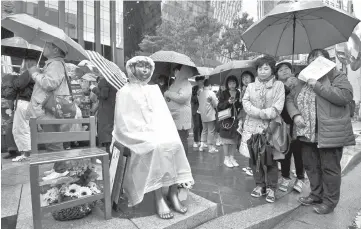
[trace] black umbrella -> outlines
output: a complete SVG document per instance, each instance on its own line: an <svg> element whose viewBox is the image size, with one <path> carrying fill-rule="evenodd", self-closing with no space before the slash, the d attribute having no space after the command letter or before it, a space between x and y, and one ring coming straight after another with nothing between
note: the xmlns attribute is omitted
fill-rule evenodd
<svg viewBox="0 0 361 229"><path fill-rule="evenodd" d="M21 59L37 59L39 58L42 51L42 48L39 47L35 45L29 44L27 41L20 37L13 37L9 38L6 38L1 40L1 54L13 57L17 57Z"/></svg>

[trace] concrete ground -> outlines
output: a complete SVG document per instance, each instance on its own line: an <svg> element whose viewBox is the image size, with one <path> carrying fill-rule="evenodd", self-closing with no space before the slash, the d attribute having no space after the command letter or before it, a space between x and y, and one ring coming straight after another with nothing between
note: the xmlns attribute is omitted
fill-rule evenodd
<svg viewBox="0 0 361 229"><path fill-rule="evenodd" d="M348 228L354 220L361 207L361 191L360 193L361 181L360 177L361 171L361 164L358 164L355 168L342 178L341 195L339 203L334 212L327 215L319 215L314 212L312 206L308 207L303 206L294 211L291 215L287 217L278 224L274 229L339 229Z"/></svg>

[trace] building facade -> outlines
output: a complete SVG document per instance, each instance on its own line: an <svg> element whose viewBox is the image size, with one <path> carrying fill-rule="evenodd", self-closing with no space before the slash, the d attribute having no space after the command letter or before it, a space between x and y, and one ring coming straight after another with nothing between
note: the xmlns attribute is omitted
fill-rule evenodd
<svg viewBox="0 0 361 229"><path fill-rule="evenodd" d="M214 11L213 18L217 19L222 24L230 27L232 24L235 18L237 18L242 12L242 2L241 0L237 1L222 1L212 0L211 3L212 8L213 6Z"/></svg>
<svg viewBox="0 0 361 229"><path fill-rule="evenodd" d="M86 50L94 50L98 52L108 59L120 66L124 66L124 58L123 52L124 48L123 29L123 1L92 1L88 0L82 1L71 1L73 0L57 1L48 0L44 1L26 0L21 1L12 1L14 6L13 13L25 13L65 30L66 34L83 46Z"/></svg>
<svg viewBox="0 0 361 229"><path fill-rule="evenodd" d="M200 15L206 15L209 17L213 17L214 10L212 6L211 5L210 1L181 1L163 0L161 5L161 9L162 13L161 14L162 20L175 21L180 18L192 20L196 17Z"/></svg>
<svg viewBox="0 0 361 229"><path fill-rule="evenodd" d="M139 46L145 34L154 35L156 30L157 26L161 24L162 19L161 6L161 1L123 1L124 13L124 54L125 60L130 59L135 53L135 52L140 50Z"/></svg>

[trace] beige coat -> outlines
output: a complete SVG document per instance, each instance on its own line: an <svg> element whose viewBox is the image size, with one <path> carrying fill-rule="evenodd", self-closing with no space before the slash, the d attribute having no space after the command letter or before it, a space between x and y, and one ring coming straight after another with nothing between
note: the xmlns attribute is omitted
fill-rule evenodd
<svg viewBox="0 0 361 229"><path fill-rule="evenodd" d="M246 113L246 117L244 123L242 135L242 140L240 149L240 153L245 156L249 158L249 154L247 146L247 141L251 136L251 135L256 133L260 133L268 127L270 121L275 118L282 112L284 106L285 98L285 92L283 82L275 80L275 78L272 79L265 84L266 90L266 102L264 107L262 107L262 102L260 94L261 89L264 84L256 78L255 82L249 84L243 97L242 101L244 109Z"/></svg>
<svg viewBox="0 0 361 229"><path fill-rule="evenodd" d="M48 95L53 92L57 95L70 95L69 89L65 77L65 70L63 64L62 65L63 59L61 58L56 58L47 60L42 73L37 72L32 74L32 78L34 79L35 83L33 91L28 109L27 116L28 118L33 117L39 117L56 118L50 114L44 111L42 104L45 100Z"/></svg>
<svg viewBox="0 0 361 229"><path fill-rule="evenodd" d="M216 109L218 104L218 100L214 92L209 88L204 88L199 94L198 98L199 104L199 109L201 116L202 123L203 122L208 122L215 121L216 119ZM209 103L208 99L209 97L211 101Z"/></svg>

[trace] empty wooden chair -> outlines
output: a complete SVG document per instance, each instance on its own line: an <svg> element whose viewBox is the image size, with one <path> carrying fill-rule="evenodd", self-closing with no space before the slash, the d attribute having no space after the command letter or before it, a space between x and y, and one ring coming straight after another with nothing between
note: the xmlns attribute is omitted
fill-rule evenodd
<svg viewBox="0 0 361 229"><path fill-rule="evenodd" d="M30 164L30 179L34 229L42 229L41 218L45 213L60 209L68 208L98 200L104 200L105 213L105 219L111 219L111 200L110 191L109 168L109 156L107 152L101 149L96 147L96 141L95 120L94 116L89 118L79 119L57 119L47 120L31 119L30 122L32 154ZM103 184L104 182L103 193L77 199L72 200L49 206L41 206L40 199L39 172L39 165L71 160L90 158L96 158L100 157L102 164ZM54 152L38 153L38 144L54 143L76 141L90 140L90 147L86 148L76 149ZM78 124L81 123L88 123L89 125L88 131L68 132L38 132L38 125L55 124Z"/></svg>

